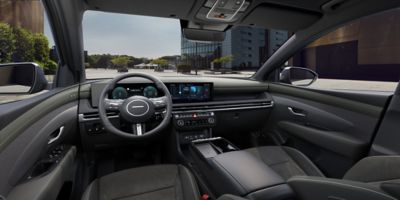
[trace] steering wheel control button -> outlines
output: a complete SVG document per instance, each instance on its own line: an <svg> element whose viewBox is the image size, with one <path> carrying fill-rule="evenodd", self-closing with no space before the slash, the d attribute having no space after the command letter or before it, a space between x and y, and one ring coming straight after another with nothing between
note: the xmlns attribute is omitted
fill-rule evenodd
<svg viewBox="0 0 400 200"><path fill-rule="evenodd" d="M151 100L145 97L141 96L133 96L124 101L124 102L120 108L120 114L124 120L125 120L132 123L142 123L146 121L152 117L155 113L155 107Z"/></svg>

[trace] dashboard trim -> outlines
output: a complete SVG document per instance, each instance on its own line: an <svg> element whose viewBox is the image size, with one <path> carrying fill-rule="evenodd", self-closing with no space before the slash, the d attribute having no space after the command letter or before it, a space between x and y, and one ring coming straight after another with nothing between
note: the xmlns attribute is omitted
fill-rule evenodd
<svg viewBox="0 0 400 200"><path fill-rule="evenodd" d="M274 106L274 104L271 100L270 104L253 106L233 107L218 108L202 109L187 110L179 111L174 111L171 113L176 114L184 113L201 112L212 112L229 111L242 110L246 110L259 109L270 108Z"/></svg>

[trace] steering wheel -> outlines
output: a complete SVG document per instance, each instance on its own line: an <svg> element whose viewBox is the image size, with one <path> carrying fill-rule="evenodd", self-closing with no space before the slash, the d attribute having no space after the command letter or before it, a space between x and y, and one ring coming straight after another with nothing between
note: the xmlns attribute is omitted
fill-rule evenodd
<svg viewBox="0 0 400 200"><path fill-rule="evenodd" d="M129 73L116 77L109 82L102 91L99 99L98 110L100 118L106 130L114 134L131 139L143 139L155 135L165 128L169 123L171 119L172 107L172 101L170 93L165 84L156 77L148 74L140 73ZM124 79L133 77L141 77L152 81L156 86L160 90L164 93L164 96L155 98L149 98L142 96L133 96L124 100L120 99L108 99L108 95L118 82ZM110 121L107 116L106 111L119 111L120 118L121 118L132 125L132 133L123 131L115 127ZM145 128L145 123L149 121L155 114L160 114L163 118L160 124L152 130L146 131Z"/></svg>

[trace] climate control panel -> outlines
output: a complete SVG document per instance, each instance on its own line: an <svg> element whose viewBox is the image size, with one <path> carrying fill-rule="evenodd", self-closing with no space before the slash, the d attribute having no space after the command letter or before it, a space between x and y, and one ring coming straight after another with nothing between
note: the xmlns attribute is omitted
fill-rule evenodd
<svg viewBox="0 0 400 200"><path fill-rule="evenodd" d="M203 128L210 128L216 125L216 117L214 112L187 112L183 113L177 113L173 114L173 122L175 126L178 130L187 130Z"/></svg>

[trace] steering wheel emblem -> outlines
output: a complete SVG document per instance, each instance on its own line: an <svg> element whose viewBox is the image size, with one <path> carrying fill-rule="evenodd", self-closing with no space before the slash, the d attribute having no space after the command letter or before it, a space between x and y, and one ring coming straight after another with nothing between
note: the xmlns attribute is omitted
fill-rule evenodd
<svg viewBox="0 0 400 200"><path fill-rule="evenodd" d="M150 108L149 104L145 101L140 99L135 99L133 100L127 104L126 109L129 114L135 117L138 117L146 115L148 113Z"/></svg>

